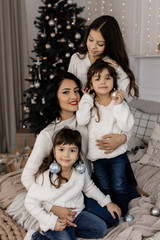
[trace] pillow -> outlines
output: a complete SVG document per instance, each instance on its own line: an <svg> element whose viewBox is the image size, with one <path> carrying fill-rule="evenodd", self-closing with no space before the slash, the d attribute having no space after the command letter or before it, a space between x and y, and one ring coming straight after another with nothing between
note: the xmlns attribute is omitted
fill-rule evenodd
<svg viewBox="0 0 160 240"><path fill-rule="evenodd" d="M156 122L160 123L160 114L151 114L143 112L132 107L130 109L134 117L135 122L132 130L132 135L137 137L143 141L144 143L148 144L152 131L154 127L155 122Z"/></svg>
<svg viewBox="0 0 160 240"><path fill-rule="evenodd" d="M145 146L145 144L138 138L132 135L129 140L127 144L128 145L127 150L129 152L134 152L136 148L138 150L140 148L144 148Z"/></svg>
<svg viewBox="0 0 160 240"><path fill-rule="evenodd" d="M155 127L154 128L151 136L149 142L147 150L145 155L140 159L139 163L147 165L155 166L160 167L160 125L157 123L155 123Z"/></svg>

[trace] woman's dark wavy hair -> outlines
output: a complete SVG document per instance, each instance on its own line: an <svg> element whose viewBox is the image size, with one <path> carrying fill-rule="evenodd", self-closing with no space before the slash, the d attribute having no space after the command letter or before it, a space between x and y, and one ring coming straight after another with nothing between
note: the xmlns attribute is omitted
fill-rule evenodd
<svg viewBox="0 0 160 240"><path fill-rule="evenodd" d="M35 182L39 175L44 173L47 169L48 170L50 165L54 160L55 159L53 151L57 145L62 145L69 144L69 145L73 144L77 146L78 150L78 156L79 156L74 166L80 162L81 160L80 155L82 151L82 147L81 143L82 139L81 135L79 132L79 131L71 129L68 127L64 127L53 135L53 148L51 151L49 156L43 160L43 161L39 169L35 175ZM66 178L62 177L61 172L61 170L58 174L57 172L57 177L53 183L52 180L52 174L50 171L49 175L50 183L57 188L59 188L61 185L63 180L68 181Z"/></svg>
<svg viewBox="0 0 160 240"><path fill-rule="evenodd" d="M88 51L87 46L87 41L89 34L91 30L98 30L102 35L105 40L105 46L104 55L103 57L107 56L116 61L122 68L126 73L128 76L130 80L130 84L128 90L128 95L137 97L139 96L139 92L138 87L136 83L134 75L130 68L128 56L125 48L125 44L122 35L119 25L115 18L111 16L107 15L103 15L93 21L87 29L83 40L78 52L83 55L85 56ZM132 88L134 90L134 94L131 93Z"/></svg>
<svg viewBox="0 0 160 240"><path fill-rule="evenodd" d="M67 72L60 75L55 76L52 80L50 80L47 86L46 93L45 104L43 108L41 109L40 114L44 119L44 124L38 128L38 133L44 128L57 118L61 119L60 112L61 109L59 103L57 95L57 93L61 84L63 80L67 79L68 80L72 80L76 83L79 88L80 97L81 95L82 97L82 93L81 91L82 85L79 79L73 74L69 72Z"/></svg>
<svg viewBox="0 0 160 240"><path fill-rule="evenodd" d="M92 91L93 92L94 92L96 98L96 94L94 90L92 90L92 77L96 74L100 75L102 71L106 68L108 71L110 75L113 79L113 89L110 91L113 92L115 90L117 90L117 74L114 68L108 63L104 61L100 58L96 60L89 68L87 74L87 82L86 87ZM99 122L100 121L100 117L99 113L98 108L94 102L95 109L96 108L98 119L97 121Z"/></svg>

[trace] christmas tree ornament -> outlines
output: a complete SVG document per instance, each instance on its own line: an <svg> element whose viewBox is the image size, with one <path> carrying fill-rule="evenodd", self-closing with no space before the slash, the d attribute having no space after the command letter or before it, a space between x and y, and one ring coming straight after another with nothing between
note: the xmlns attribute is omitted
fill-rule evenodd
<svg viewBox="0 0 160 240"><path fill-rule="evenodd" d="M29 72L32 72L34 70L31 68L29 68Z"/></svg>
<svg viewBox="0 0 160 240"><path fill-rule="evenodd" d="M63 27L61 26L63 25L59 24L57 25L58 29L61 29Z"/></svg>
<svg viewBox="0 0 160 240"><path fill-rule="evenodd" d="M70 57L70 53L66 53L65 55L67 58Z"/></svg>
<svg viewBox="0 0 160 240"><path fill-rule="evenodd" d="M45 46L46 49L50 49L51 47L50 43L46 43Z"/></svg>
<svg viewBox="0 0 160 240"><path fill-rule="evenodd" d="M50 26L54 26L55 24L54 20L52 18L51 21L50 19L48 23L49 25Z"/></svg>
<svg viewBox="0 0 160 240"><path fill-rule="evenodd" d="M42 100L42 104L45 104L45 98L43 96Z"/></svg>
<svg viewBox="0 0 160 240"><path fill-rule="evenodd" d="M150 214L153 216L159 217L160 215L160 209L156 207L152 207L150 210Z"/></svg>
<svg viewBox="0 0 160 240"><path fill-rule="evenodd" d="M40 0L44 3L47 1L45 0Z"/></svg>
<svg viewBox="0 0 160 240"><path fill-rule="evenodd" d="M50 172L53 173L57 174L58 173L61 171L61 167L54 159L54 162L50 164L49 169Z"/></svg>
<svg viewBox="0 0 160 240"><path fill-rule="evenodd" d="M75 47L73 46L75 45L71 42L67 45L71 48Z"/></svg>
<svg viewBox="0 0 160 240"><path fill-rule="evenodd" d="M54 78L54 74L50 74L49 78L52 79Z"/></svg>
<svg viewBox="0 0 160 240"><path fill-rule="evenodd" d="M117 91L113 91L111 94L111 97L114 101L116 99Z"/></svg>
<svg viewBox="0 0 160 240"><path fill-rule="evenodd" d="M50 4L49 2L47 5L48 8L51 8L52 6L51 2Z"/></svg>
<svg viewBox="0 0 160 240"><path fill-rule="evenodd" d="M41 33L40 37L41 36L43 38L47 37L46 36L46 34L45 33Z"/></svg>
<svg viewBox="0 0 160 240"><path fill-rule="evenodd" d="M28 128L27 127L27 125L23 124L22 127L24 129Z"/></svg>
<svg viewBox="0 0 160 240"><path fill-rule="evenodd" d="M134 218L130 215L126 215L124 218L125 223L126 222L130 222L134 220Z"/></svg>
<svg viewBox="0 0 160 240"><path fill-rule="evenodd" d="M55 37L55 33L53 32L49 34L51 35L50 36L53 38Z"/></svg>
<svg viewBox="0 0 160 240"><path fill-rule="evenodd" d="M49 20L50 17L47 15L45 17L46 20Z"/></svg>
<svg viewBox="0 0 160 240"><path fill-rule="evenodd" d="M39 46L38 45L37 42L34 42L33 45L35 47Z"/></svg>
<svg viewBox="0 0 160 240"><path fill-rule="evenodd" d="M61 42L66 42L66 39L65 38L61 38L60 41Z"/></svg>
<svg viewBox="0 0 160 240"><path fill-rule="evenodd" d="M86 167L85 164L81 163L80 163L76 165L75 170L81 174L82 174L86 171Z"/></svg>
<svg viewBox="0 0 160 240"><path fill-rule="evenodd" d="M38 81L37 80L34 84L35 88L39 88L40 86L40 82Z"/></svg>
<svg viewBox="0 0 160 240"><path fill-rule="evenodd" d="M30 75L29 74L28 79L32 80L32 75Z"/></svg>
<svg viewBox="0 0 160 240"><path fill-rule="evenodd" d="M81 37L82 36L78 33L75 34L75 39L80 39Z"/></svg>
<svg viewBox="0 0 160 240"><path fill-rule="evenodd" d="M66 29L70 30L71 29L71 25L67 25L66 28Z"/></svg>

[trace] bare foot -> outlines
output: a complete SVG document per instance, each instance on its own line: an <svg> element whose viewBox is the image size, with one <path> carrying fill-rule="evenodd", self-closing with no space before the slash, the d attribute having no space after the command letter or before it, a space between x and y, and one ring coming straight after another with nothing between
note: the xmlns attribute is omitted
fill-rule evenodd
<svg viewBox="0 0 160 240"><path fill-rule="evenodd" d="M149 196L148 193L145 192L137 186L135 187L139 195L142 196L148 197Z"/></svg>

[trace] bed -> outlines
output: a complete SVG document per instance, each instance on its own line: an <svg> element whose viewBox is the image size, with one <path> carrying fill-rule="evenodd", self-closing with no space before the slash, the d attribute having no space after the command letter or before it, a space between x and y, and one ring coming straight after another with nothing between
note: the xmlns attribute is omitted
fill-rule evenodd
<svg viewBox="0 0 160 240"><path fill-rule="evenodd" d="M160 218L151 214L150 210L153 207L160 209L160 103L139 99L138 100L134 100L129 104L135 119L135 123L133 129L132 136L129 141L128 146L128 155L137 180L138 184L143 190L149 194L149 197L142 196L131 201L129 205L129 214L133 216L133 221L127 222L122 222L117 226L109 229L103 240L139 240L143 239L154 240L160 240ZM10 173L3 174L0 178L0 240L11 240L15 239L17 240L28 239L25 237L27 232L33 233L31 229L38 228L36 221L28 216L23 216L23 209L24 207L20 200L25 196L25 190L20 180L23 168ZM84 240L79 238L78 240Z"/></svg>

